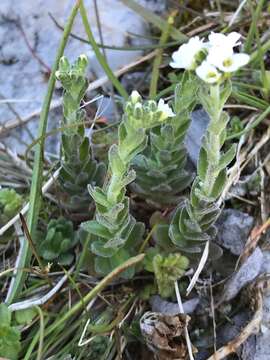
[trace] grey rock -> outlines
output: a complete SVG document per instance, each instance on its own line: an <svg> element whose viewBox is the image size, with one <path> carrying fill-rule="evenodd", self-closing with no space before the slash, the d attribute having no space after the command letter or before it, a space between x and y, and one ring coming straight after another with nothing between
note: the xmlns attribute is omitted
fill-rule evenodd
<svg viewBox="0 0 270 360"><path fill-rule="evenodd" d="M23 117L40 108L47 89L48 82L44 73L45 69L30 52L15 22L19 19L29 42L34 51L48 67L52 66L61 37L62 33L53 23L48 14L49 10L60 24L64 24L74 4L74 0L64 0L60 1L50 0L21 0L17 2L15 7L11 0L2 0L0 10L0 96L17 101L12 104L19 115ZM99 11L102 27L104 43L109 45L124 46L128 39L132 46L134 41L142 41L143 39L128 35L129 31L143 36L148 32L148 26L139 15L122 4L120 0L104 0L98 2ZM70 37L64 54L72 61L83 52L90 58L89 73L95 73L96 78L105 74L97 63L95 56L90 46ZM126 51L106 50L107 59L110 65L114 70L134 60L140 55L142 51ZM31 143L32 141L24 129L19 128L4 140L6 144L19 152L26 150L24 142ZM94 8L94 1L86 0L85 5L96 41L100 41ZM0 124L15 118L14 113L2 102L0 108ZM86 38L85 32L79 13L72 30L76 35ZM59 125L60 113L50 115L49 124L49 130ZM36 118L27 125L34 138L37 134L38 123ZM55 140L51 141L50 136L46 149L51 152L56 152ZM149 7L156 4L158 10L164 1L149 1ZM55 92L54 99L59 98L60 92Z"/></svg>
<svg viewBox="0 0 270 360"><path fill-rule="evenodd" d="M151 297L150 302L150 303L152 307L152 311L162 313L168 315L174 315L179 314L179 307L178 303L169 302L163 299L160 296L156 295ZM189 314L193 313L200 301L200 299L198 298L194 298L192 299L187 301L183 303L184 313Z"/></svg>
<svg viewBox="0 0 270 360"><path fill-rule="evenodd" d="M220 331L217 334L218 344L218 348L226 344L230 341L234 339L242 330L245 325L249 322L250 318L250 314L246 311L245 311L238 314L231 319L233 324L229 323L224 326L220 327ZM251 335L237 350L237 354L241 360L254 360L254 357L256 349L256 335Z"/></svg>
<svg viewBox="0 0 270 360"><path fill-rule="evenodd" d="M133 92L131 91L138 88L139 86L141 90L143 84L145 84L148 88L150 79L150 74L146 74L146 72L142 71L137 71L135 72L127 73L122 76L121 81L122 85L124 86L128 93L129 93Z"/></svg>
<svg viewBox="0 0 270 360"><path fill-rule="evenodd" d="M257 341L256 346L256 352L254 360L270 360L270 295L269 291L264 294L263 305L263 312L261 330L262 330L256 337ZM261 270L262 273L270 273L270 251L264 251L263 254L264 258L263 263Z"/></svg>
<svg viewBox="0 0 270 360"><path fill-rule="evenodd" d="M232 209L225 209L222 213L217 222L218 233L216 241L218 244L231 251L232 254L236 255L240 255L243 250L249 234L251 230L254 223L254 218L247 214L238 210Z"/></svg>
<svg viewBox="0 0 270 360"><path fill-rule="evenodd" d="M269 330L256 336L256 352L254 356L253 360L269 360L270 358L270 330Z"/></svg>
<svg viewBox="0 0 270 360"><path fill-rule="evenodd" d="M201 141L204 134L209 123L209 117L207 113L202 109L201 110L197 110L192 113L191 118L191 124L188 130L185 142L188 154L191 160L195 167L197 164L198 158L201 145Z"/></svg>
<svg viewBox="0 0 270 360"><path fill-rule="evenodd" d="M236 297L239 292L247 285L259 275L261 271L264 257L262 252L258 246L254 251L246 260L240 267L232 276L228 281L225 286L221 297L222 301L229 301Z"/></svg>

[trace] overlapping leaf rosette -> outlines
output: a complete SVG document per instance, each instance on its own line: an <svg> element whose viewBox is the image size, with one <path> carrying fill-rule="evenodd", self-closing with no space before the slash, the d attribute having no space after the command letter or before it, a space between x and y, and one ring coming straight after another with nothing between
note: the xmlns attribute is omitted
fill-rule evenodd
<svg viewBox="0 0 270 360"><path fill-rule="evenodd" d="M195 253L200 253L207 242L214 239L216 235L215 223L221 210L218 200L224 188L227 178L227 167L235 157L235 146L231 145L224 151L224 145L226 138L226 129L229 119L228 114L222 110L231 92L231 85L230 78L233 73L249 62L249 55L235 52L235 48L240 46L240 34L233 32L227 35L216 33L211 33L206 42L198 37L191 38L188 43L181 46L172 56L173 61L169 64L174 68L185 69L195 73L203 82L198 93L199 100L210 117L210 121L206 132L203 138L197 166L197 176L194 181L189 199L180 205L176 210L169 228L169 235L173 243L184 252Z"/></svg>

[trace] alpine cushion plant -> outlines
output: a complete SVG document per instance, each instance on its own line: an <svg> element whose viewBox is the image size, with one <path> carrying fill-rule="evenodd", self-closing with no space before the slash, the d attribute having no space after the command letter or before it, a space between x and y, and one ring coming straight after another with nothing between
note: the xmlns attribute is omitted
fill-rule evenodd
<svg viewBox="0 0 270 360"><path fill-rule="evenodd" d="M176 210L169 228L169 235L173 243L182 251L194 253L200 253L206 241L213 239L216 233L215 223L221 211L220 206L217 201L224 188L227 178L227 167L235 156L235 146L233 145L224 152L223 147L226 137L226 130L229 119L228 114L222 110L231 92L231 86L230 77L232 73L247 63L249 58L248 54L234 53L234 47L239 45L240 34L234 32L228 35L211 33L208 38L208 42L197 39L196 44L200 43L200 46L192 47L194 40L190 40L187 46L183 45L173 56L172 66L195 71L197 75L204 83L198 92L199 100L210 117L210 121L206 133L203 138L197 166L197 176L194 181L189 199L180 205ZM190 51L185 53L185 61L182 60L183 47Z"/></svg>
<svg viewBox="0 0 270 360"><path fill-rule="evenodd" d="M148 145L142 154L136 156L133 163L133 167L136 172L136 180L132 184L132 190L140 196L158 207L160 206L177 204L179 201L179 193L185 189L190 184L192 177L190 173L185 170L186 158L186 151L184 145L185 136L190 123L190 114L196 104L197 99L196 97L198 85L194 79L194 75L186 72L182 77L181 81L176 87L174 97L174 105L173 107L174 113L166 123L154 128L150 130Z"/></svg>
<svg viewBox="0 0 270 360"><path fill-rule="evenodd" d="M133 91L125 106L123 118L118 129L118 144L113 144L110 148L108 157L109 161L107 179L102 188L98 186L89 185L89 192L96 205L96 214L95 219L82 224L83 228L91 234L91 250L95 257L95 269L98 274L106 274L130 257L136 253L136 246L141 241L144 230L144 224L136 221L130 213L130 202L128 196L126 196L126 188L136 177L135 169L130 169L131 163L138 154L144 150L147 144L147 136L146 131L160 125L170 117L174 115L168 105L163 102L148 101L143 102L141 97L137 91ZM130 269L121 276L130 277L134 275L134 269Z"/></svg>
<svg viewBox="0 0 270 360"><path fill-rule="evenodd" d="M85 130L84 123L86 115L85 110L81 108L81 102L86 92L88 85L85 73L88 62L86 55L82 55L71 65L65 57L62 57L59 64L59 68L55 75L62 85L64 89L63 96L63 113L64 117L63 122L64 129L62 135L62 150L63 158L61 162L61 168L59 177L59 181L62 188L68 195L68 203L72 210L82 211L89 209L89 195L87 189L88 183L97 184L102 183L105 171L105 166L101 163L98 164L92 155L91 149L91 145L89 137L85 135Z"/></svg>

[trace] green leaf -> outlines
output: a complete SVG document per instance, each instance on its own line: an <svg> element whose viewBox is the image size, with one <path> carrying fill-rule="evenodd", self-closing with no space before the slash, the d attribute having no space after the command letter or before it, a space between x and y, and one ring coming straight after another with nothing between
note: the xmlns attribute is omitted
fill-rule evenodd
<svg viewBox="0 0 270 360"><path fill-rule="evenodd" d="M108 157L109 155L109 161L112 172L114 174L117 176L121 176L125 173L126 167L119 155L118 148L119 147L115 144L114 144L110 147Z"/></svg>
<svg viewBox="0 0 270 360"><path fill-rule="evenodd" d="M166 21L160 17L139 4L136 1L132 0L121 0L121 2L133 10L145 19L146 21L151 23L161 30L162 30L163 32L167 25ZM171 36L176 40L179 40L179 42L188 40L188 38L182 33L177 29L173 26L170 32Z"/></svg>
<svg viewBox="0 0 270 360"><path fill-rule="evenodd" d="M236 144L233 144L220 158L219 164L218 166L218 170L220 171L227 167L231 162L234 159L236 151Z"/></svg>
<svg viewBox="0 0 270 360"><path fill-rule="evenodd" d="M11 321L11 313L8 309L8 306L5 304L0 304L0 357L12 360L17 360L20 349L20 333L17 328L10 325Z"/></svg>
<svg viewBox="0 0 270 360"><path fill-rule="evenodd" d="M197 170L199 178L203 181L205 180L205 177L207 172L208 164L207 153L204 147L202 146L200 150L200 152L197 166Z"/></svg>
<svg viewBox="0 0 270 360"><path fill-rule="evenodd" d="M174 253L176 254L171 254L164 256L160 254L156 255L153 259L153 265L155 276L158 286L159 293L162 297L166 298L170 296L174 293L174 282L176 281L183 275L189 264L189 260L184 256L178 253Z"/></svg>
<svg viewBox="0 0 270 360"><path fill-rule="evenodd" d="M145 270L150 272L154 272L153 261L154 257L159 254L159 249L155 247L151 247L146 250L146 254L143 261L143 265Z"/></svg>
<svg viewBox="0 0 270 360"><path fill-rule="evenodd" d="M225 169L223 169L219 174L217 178L213 187L212 192L210 196L214 199L218 198L222 192L226 183L227 178L227 174Z"/></svg>
<svg viewBox="0 0 270 360"><path fill-rule="evenodd" d="M17 194L15 190L14 189L10 189L4 188L6 189L0 189L0 215L3 214L7 221L17 213L22 206L23 200L21 195Z"/></svg>
<svg viewBox="0 0 270 360"><path fill-rule="evenodd" d="M220 97L221 107L223 108L228 99L231 94L232 90L232 85L230 80L227 80L224 84L224 86L221 91L220 93Z"/></svg>
<svg viewBox="0 0 270 360"><path fill-rule="evenodd" d="M109 239L112 235L107 229L105 226L101 225L98 221L94 220L90 220L81 224L81 227L86 231L94 235L99 236L106 239Z"/></svg>
<svg viewBox="0 0 270 360"><path fill-rule="evenodd" d="M95 241L94 240L91 244L91 251L96 255L99 257L107 258L111 258L118 250L117 248L108 248L104 247L105 244L106 243L99 240Z"/></svg>
<svg viewBox="0 0 270 360"><path fill-rule="evenodd" d="M0 303L0 324L3 325L9 326L11 322L11 313L8 309L8 306L6 304L2 303L1 305Z"/></svg>
<svg viewBox="0 0 270 360"><path fill-rule="evenodd" d="M37 315L36 309L33 307L30 308L21 310L19 310L15 311L15 319L17 323L21 325L30 324L35 316Z"/></svg>

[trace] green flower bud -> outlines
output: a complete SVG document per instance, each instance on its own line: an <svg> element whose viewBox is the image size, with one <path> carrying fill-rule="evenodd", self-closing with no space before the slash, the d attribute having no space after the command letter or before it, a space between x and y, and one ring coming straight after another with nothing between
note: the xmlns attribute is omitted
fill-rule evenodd
<svg viewBox="0 0 270 360"><path fill-rule="evenodd" d="M142 99L139 93L137 93L139 92L135 90L133 91L132 92L130 96L130 101L134 104L138 103L136 102L141 102Z"/></svg>

